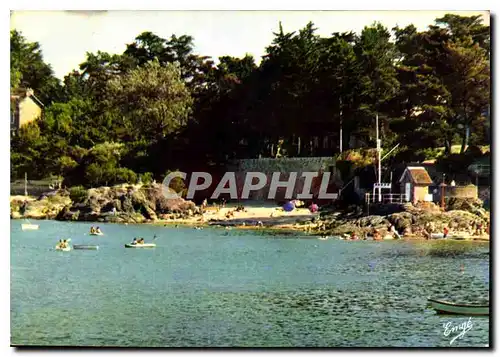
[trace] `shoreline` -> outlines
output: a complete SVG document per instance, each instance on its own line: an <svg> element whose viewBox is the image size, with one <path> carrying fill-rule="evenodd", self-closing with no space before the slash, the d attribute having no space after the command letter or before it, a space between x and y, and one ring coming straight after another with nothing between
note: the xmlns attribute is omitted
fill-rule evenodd
<svg viewBox="0 0 500 357"><path fill-rule="evenodd" d="M149 225L161 227L175 228L179 227L188 228L211 228L225 230L254 231L264 233L269 232L278 235L289 235L299 233L303 237L310 237L311 239L330 240L361 241L375 241L379 242L386 241L425 242L449 241L462 242L470 242L483 243L490 242L490 236L473 236L467 237L451 236L445 239L439 238L427 239L423 236L412 235L408 236L403 236L399 239L393 238L390 239L386 238L377 240L369 239L357 239L353 240L348 238L343 238L342 235L326 235L316 231L308 231L301 227L293 224L285 225L263 226L251 225L241 225L233 224L224 226L219 224L197 223L187 220L158 220L153 222L133 223L123 222L99 222L97 223L127 225L131 224L138 225ZM34 221L45 221L66 222L57 220L45 218L39 218L37 219L30 219ZM26 219L24 218L12 218L16 221ZM84 221L87 223L96 223L91 221ZM83 223L81 220L77 223Z"/></svg>
<svg viewBox="0 0 500 357"><path fill-rule="evenodd" d="M443 232L444 226L449 228L449 240L489 241L490 237L483 231L489 221L489 212L476 207L466 210L458 207L445 212L435 205L416 205L406 204L393 207L388 211L383 207L367 216L358 208L354 211L349 211L324 207L318 212L310 212L308 208L297 207L288 213L274 202L260 201L230 202L223 206L213 204L203 208L183 199L166 200L160 186L156 184L147 186L120 186L95 188L82 192L84 196L72 196L71 191L63 190L55 191L39 197L10 196L11 219L45 219L93 223L146 224L158 226L209 227L218 227L228 229L250 230L324 237L335 237L348 240L353 235L371 240L375 232L384 240L391 240L396 238L390 229L396 229L403 240L427 240L424 236L426 231L437 233ZM476 225L482 225L483 234L477 235ZM433 228L427 227L431 221Z"/></svg>

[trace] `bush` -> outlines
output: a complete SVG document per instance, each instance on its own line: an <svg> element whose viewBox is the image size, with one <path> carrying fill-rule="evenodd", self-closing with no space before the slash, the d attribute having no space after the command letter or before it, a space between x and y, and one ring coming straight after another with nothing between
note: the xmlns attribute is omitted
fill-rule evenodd
<svg viewBox="0 0 500 357"><path fill-rule="evenodd" d="M80 203L84 201L87 197L87 190L82 186L77 186L70 188L70 198L73 202L78 203Z"/></svg>
<svg viewBox="0 0 500 357"><path fill-rule="evenodd" d="M424 160L431 160L436 159L442 155L443 151L437 148L425 148L423 149L417 150L415 153L417 157L423 157Z"/></svg>
<svg viewBox="0 0 500 357"><path fill-rule="evenodd" d="M140 178L141 182L146 185L151 184L153 180L153 174L151 172L147 172L142 174L141 173Z"/></svg>
<svg viewBox="0 0 500 357"><path fill-rule="evenodd" d="M395 163L404 162L420 162L426 160L425 153L421 151L414 151L416 150L410 148L406 148L398 152L390 161Z"/></svg>
<svg viewBox="0 0 500 357"><path fill-rule="evenodd" d="M472 145L467 148L466 153L469 156L475 158L480 158L484 156L484 155L481 148L477 146L473 145Z"/></svg>
<svg viewBox="0 0 500 357"><path fill-rule="evenodd" d="M184 197L186 193L187 189L185 183L183 179L179 177L174 177L170 182L169 187L180 195ZM168 170L165 176L166 176L173 172L177 172L179 170Z"/></svg>
<svg viewBox="0 0 500 357"><path fill-rule="evenodd" d="M351 176L351 175L353 164L351 161L345 160L338 160L336 163L336 167L339 172L340 172L341 178L343 181L348 180Z"/></svg>
<svg viewBox="0 0 500 357"><path fill-rule="evenodd" d="M137 181L137 174L131 170L127 168L118 168L116 172L116 177L117 183L126 183L135 184Z"/></svg>
<svg viewBox="0 0 500 357"><path fill-rule="evenodd" d="M470 165L474 162L474 158L472 155L462 154L452 154L446 157L442 157L437 160L436 163L440 170L449 175L460 174L466 173Z"/></svg>

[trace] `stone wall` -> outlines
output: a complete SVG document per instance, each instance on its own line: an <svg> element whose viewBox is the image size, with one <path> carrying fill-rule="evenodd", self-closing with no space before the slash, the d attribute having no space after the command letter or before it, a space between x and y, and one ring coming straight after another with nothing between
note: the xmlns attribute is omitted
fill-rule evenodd
<svg viewBox="0 0 500 357"><path fill-rule="evenodd" d="M478 198L478 190L477 186L473 185L469 185L467 186L447 186L445 196L447 197L474 198Z"/></svg>
<svg viewBox="0 0 500 357"><path fill-rule="evenodd" d="M239 196L245 179L246 172L260 172L265 174L267 178L267 184L262 189L250 192L249 200L267 200L271 179L274 172L281 172L280 181L287 181L290 172L297 172L297 178L293 193L291 198L296 198L299 193L303 191L304 178L301 177L303 172L332 172L328 193L336 192L341 185L336 167L336 162L334 157L301 157L297 158L280 158L274 159L270 158L252 159L243 159L236 162L236 178ZM313 179L311 193L318 194L321 178ZM285 200L285 189L278 188L275 201Z"/></svg>
<svg viewBox="0 0 500 357"><path fill-rule="evenodd" d="M481 200L486 201L490 199L491 191L490 187L480 187L479 189L478 196Z"/></svg>

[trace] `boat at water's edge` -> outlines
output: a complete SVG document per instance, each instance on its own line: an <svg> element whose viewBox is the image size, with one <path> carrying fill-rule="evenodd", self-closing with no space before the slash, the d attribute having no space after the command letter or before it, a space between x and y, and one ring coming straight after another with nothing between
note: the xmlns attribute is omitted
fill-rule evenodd
<svg viewBox="0 0 500 357"><path fill-rule="evenodd" d="M463 304L453 303L446 301L442 301L429 298L428 301L433 309L439 314L446 314L478 316L488 316L490 309L489 305L479 305Z"/></svg>

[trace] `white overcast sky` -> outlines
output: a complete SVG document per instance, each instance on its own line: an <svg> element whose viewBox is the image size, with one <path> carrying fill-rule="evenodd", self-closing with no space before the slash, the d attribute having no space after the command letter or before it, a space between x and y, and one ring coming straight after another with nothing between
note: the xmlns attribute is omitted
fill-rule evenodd
<svg viewBox="0 0 500 357"><path fill-rule="evenodd" d="M390 29L397 25L402 26L412 24L423 30L437 18L451 12L468 16L482 14L486 25L490 23L489 12L473 11L418 11L103 11L99 12L85 11L14 11L11 16L11 27L21 31L29 41L40 42L45 61L51 65L57 77L61 78L84 61L86 52L95 52L99 50L112 53L122 53L125 49L126 44L131 43L137 35L144 31L150 31L164 38L168 38L172 34L181 35L186 34L194 37L195 53L216 58L223 55L242 57L247 53L254 55L258 63L271 41L280 21L285 31L296 31L312 20L321 35L328 35L334 32L357 31L377 20Z"/></svg>

